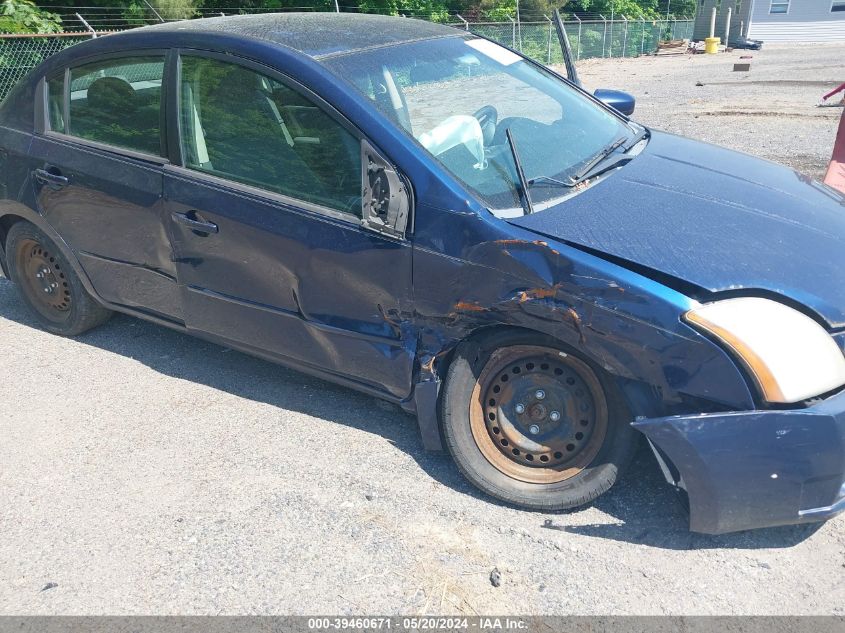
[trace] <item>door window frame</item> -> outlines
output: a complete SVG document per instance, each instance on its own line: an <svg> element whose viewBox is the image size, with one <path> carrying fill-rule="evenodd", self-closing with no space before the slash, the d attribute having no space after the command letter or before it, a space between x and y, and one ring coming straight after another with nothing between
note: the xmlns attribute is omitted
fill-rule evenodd
<svg viewBox="0 0 845 633"><path fill-rule="evenodd" d="M167 110L169 81L168 76L170 49L155 48L151 49L138 49L86 56L77 59L60 70L41 77L37 85L35 104L35 133L60 141L72 143L118 155L163 165L169 164L167 118ZM162 76L161 93L159 108L159 137L160 155L155 155L141 151L91 140L68 133L70 129L70 100L71 70L93 64L118 59L136 59L140 57L161 57L164 63ZM64 131L51 130L49 118L49 101L48 81L56 79L63 74L63 115Z"/></svg>
<svg viewBox="0 0 845 633"><path fill-rule="evenodd" d="M412 233L414 213L414 196L411 182L387 155L335 107L301 82L271 66L243 56L206 49L180 47L172 49L165 70L168 83L167 98L167 147L170 160L168 170L183 179L188 176L209 185L260 198L298 212L305 212L338 220L350 225L365 229L370 233L393 239L407 240ZM363 195L361 217L316 203L191 168L185 165L182 153L181 100L181 61L183 56L205 58L236 65L267 77L300 94L311 101L357 140L359 144L367 143L400 175L409 199L409 213L403 236L389 235L366 226L363 216ZM363 192L364 182L362 163L359 186Z"/></svg>

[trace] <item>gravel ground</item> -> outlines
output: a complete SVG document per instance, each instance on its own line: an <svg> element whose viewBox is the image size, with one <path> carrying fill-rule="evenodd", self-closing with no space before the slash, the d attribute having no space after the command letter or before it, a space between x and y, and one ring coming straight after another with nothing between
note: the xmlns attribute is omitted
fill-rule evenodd
<svg viewBox="0 0 845 633"><path fill-rule="evenodd" d="M587 509L547 515L504 507L474 492L447 457L423 452L414 419L389 404L132 318L118 316L103 327L71 341L36 330L9 282L0 278L0 439L0 614L311 614L315 613L654 614L845 614L845 518L814 527L782 528L711 537L688 533L685 516L645 448L622 483ZM638 95L640 120L671 130L750 151L818 174L830 150L838 111L814 109L845 47L770 48L754 54L752 73L730 73L733 55L588 62L582 64L585 83L631 90ZM489 576L495 567L501 572L501 586L493 588Z"/></svg>
<svg viewBox="0 0 845 633"><path fill-rule="evenodd" d="M663 130L721 145L781 163L820 179L829 161L842 108L818 107L822 96L845 81L842 60L845 55L845 43L796 45L765 45L762 51L737 51L715 55L678 55L616 60L586 60L578 64L579 76L589 89L614 88L630 92L637 97L636 120ZM733 63L751 62L750 72L732 72Z"/></svg>

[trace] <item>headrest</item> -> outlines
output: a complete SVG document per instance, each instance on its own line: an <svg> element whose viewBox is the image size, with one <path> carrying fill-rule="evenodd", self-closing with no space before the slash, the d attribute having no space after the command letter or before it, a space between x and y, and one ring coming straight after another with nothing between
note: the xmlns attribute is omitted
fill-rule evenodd
<svg viewBox="0 0 845 633"><path fill-rule="evenodd" d="M87 93L88 105L92 108L105 111L124 114L133 111L135 107L135 92L132 86L124 79L117 77L102 77L95 80L89 87Z"/></svg>
<svg viewBox="0 0 845 633"><path fill-rule="evenodd" d="M253 106L260 90L258 76L252 72L238 67L232 66L226 68L223 73L216 74L209 73L203 77L206 83L200 82L203 88L203 92L219 103L248 106Z"/></svg>

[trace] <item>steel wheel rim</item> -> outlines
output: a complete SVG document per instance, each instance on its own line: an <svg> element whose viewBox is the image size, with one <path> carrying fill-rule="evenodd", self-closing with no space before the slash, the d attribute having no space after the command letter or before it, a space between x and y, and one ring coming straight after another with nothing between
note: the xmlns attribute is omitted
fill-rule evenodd
<svg viewBox="0 0 845 633"><path fill-rule="evenodd" d="M37 241L32 239L24 239L18 244L16 252L16 262L22 289L36 310L48 320L58 323L66 321L70 315L72 300L69 284L61 265L54 254Z"/></svg>
<svg viewBox="0 0 845 633"><path fill-rule="evenodd" d="M603 391L596 375L585 363L563 352L539 346L513 346L496 352L488 361L477 381L470 404L470 426L476 444L489 463L503 474L526 483L549 484L567 480L583 471L598 455L607 433L608 411Z"/></svg>

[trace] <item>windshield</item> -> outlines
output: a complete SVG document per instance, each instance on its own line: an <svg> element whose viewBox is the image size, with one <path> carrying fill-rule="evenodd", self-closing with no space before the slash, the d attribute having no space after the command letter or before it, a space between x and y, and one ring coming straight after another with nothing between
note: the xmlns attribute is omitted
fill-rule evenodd
<svg viewBox="0 0 845 633"><path fill-rule="evenodd" d="M522 214L519 180L506 133L509 129L527 181L534 181L530 194L536 208L567 193L551 181L570 178L614 142L634 136L631 127L557 77L491 41L469 36L437 39L353 53L329 59L324 63L373 101L381 111L414 138L448 170L475 192L491 210L502 216Z"/></svg>

